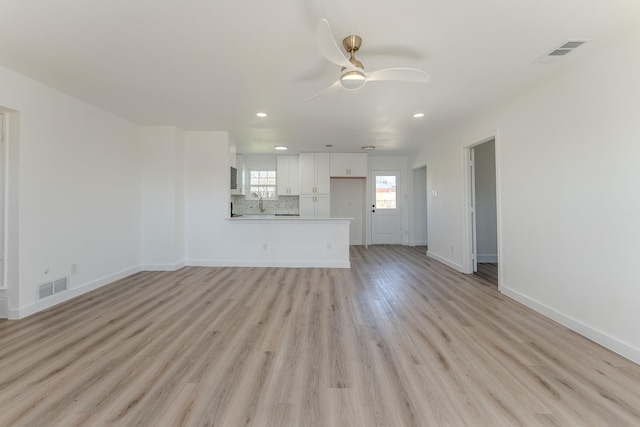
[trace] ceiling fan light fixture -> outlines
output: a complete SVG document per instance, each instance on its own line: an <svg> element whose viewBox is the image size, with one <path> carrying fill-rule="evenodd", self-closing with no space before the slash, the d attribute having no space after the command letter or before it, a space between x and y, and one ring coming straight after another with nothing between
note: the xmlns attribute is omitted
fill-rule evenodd
<svg viewBox="0 0 640 427"><path fill-rule="evenodd" d="M361 150L366 151L371 151L375 150L375 146L367 145L369 146L363 146L362 145Z"/></svg>
<svg viewBox="0 0 640 427"><path fill-rule="evenodd" d="M348 71L342 74L340 78L340 82L342 86L346 89L353 90L357 89L363 86L365 82L365 77L364 73L358 70L351 70L353 71Z"/></svg>

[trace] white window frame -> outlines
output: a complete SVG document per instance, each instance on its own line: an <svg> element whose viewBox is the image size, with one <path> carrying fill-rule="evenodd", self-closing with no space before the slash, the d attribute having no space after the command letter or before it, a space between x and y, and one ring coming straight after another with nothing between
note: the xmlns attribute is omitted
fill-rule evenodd
<svg viewBox="0 0 640 427"><path fill-rule="evenodd" d="M277 180L278 178L276 169L247 169L247 192L245 198L247 200L278 200L277 189ZM275 176L275 183L272 185L263 185L269 188L274 188L270 197L259 197L256 193L252 191L252 172L272 172Z"/></svg>

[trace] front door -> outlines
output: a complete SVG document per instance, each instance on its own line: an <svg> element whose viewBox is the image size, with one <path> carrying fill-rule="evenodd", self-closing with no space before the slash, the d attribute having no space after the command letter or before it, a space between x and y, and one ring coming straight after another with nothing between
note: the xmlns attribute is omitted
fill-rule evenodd
<svg viewBox="0 0 640 427"><path fill-rule="evenodd" d="M371 222L372 237L371 240L372 244L401 244L402 237L401 222L401 200L400 171L372 171L370 180L372 189Z"/></svg>

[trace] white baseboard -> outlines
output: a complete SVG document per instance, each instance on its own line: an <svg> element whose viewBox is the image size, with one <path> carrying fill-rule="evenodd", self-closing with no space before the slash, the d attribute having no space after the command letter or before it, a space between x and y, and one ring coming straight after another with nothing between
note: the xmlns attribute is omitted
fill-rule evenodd
<svg viewBox="0 0 640 427"><path fill-rule="evenodd" d="M478 254L477 257L477 261L480 263L496 263L498 262L498 258L497 254Z"/></svg>
<svg viewBox="0 0 640 427"><path fill-rule="evenodd" d="M547 317L609 349L634 362L640 364L640 349L634 347L573 318L565 315L548 306L533 299L513 289L504 286L500 286L499 290L507 296L540 313Z"/></svg>
<svg viewBox="0 0 640 427"><path fill-rule="evenodd" d="M144 265L141 267L142 271L176 271L186 266L186 262L182 260L182 262L174 264L154 264Z"/></svg>
<svg viewBox="0 0 640 427"><path fill-rule="evenodd" d="M350 261L319 261L315 260L305 261L277 261L279 260L269 261L260 260L252 261L248 261L244 260L240 261L226 260L222 261L210 260L186 260L186 266L219 267L274 267L297 268L350 268Z"/></svg>
<svg viewBox="0 0 640 427"><path fill-rule="evenodd" d="M8 299L3 297L0 297L0 319L5 319L9 317Z"/></svg>
<svg viewBox="0 0 640 427"><path fill-rule="evenodd" d="M462 266L451 261L434 253L430 251L427 251L427 256L452 268L459 272L464 273L464 270Z"/></svg>
<svg viewBox="0 0 640 427"><path fill-rule="evenodd" d="M141 266L137 266L94 281L83 285L69 289L69 290L45 299L37 301L33 304L18 308L10 308L8 318L11 319L20 319L31 315L73 298L134 274L138 272L142 271Z"/></svg>

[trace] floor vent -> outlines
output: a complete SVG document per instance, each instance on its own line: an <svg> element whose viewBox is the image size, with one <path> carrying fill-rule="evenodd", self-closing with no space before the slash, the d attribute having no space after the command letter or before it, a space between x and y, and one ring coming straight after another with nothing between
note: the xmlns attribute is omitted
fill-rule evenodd
<svg viewBox="0 0 640 427"><path fill-rule="evenodd" d="M552 63L562 58L571 52L575 49L581 46L587 42L584 40L572 40L566 42L562 45L556 48L544 55L535 62L544 64L548 63Z"/></svg>
<svg viewBox="0 0 640 427"><path fill-rule="evenodd" d="M68 286L68 281L67 277L63 277L43 284L38 287L38 299L46 298L67 290Z"/></svg>

